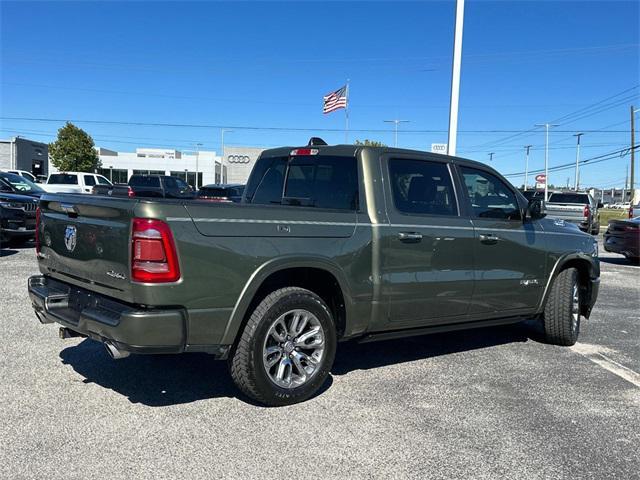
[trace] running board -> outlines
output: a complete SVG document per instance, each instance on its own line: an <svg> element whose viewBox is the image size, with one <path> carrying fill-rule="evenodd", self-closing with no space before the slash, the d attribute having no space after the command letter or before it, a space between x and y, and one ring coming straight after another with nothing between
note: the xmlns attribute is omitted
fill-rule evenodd
<svg viewBox="0 0 640 480"><path fill-rule="evenodd" d="M526 320L526 317L511 317L506 318L478 321L433 326L417 328L370 333L356 340L359 343L367 343L371 342L395 339L439 333L453 331L513 324Z"/></svg>

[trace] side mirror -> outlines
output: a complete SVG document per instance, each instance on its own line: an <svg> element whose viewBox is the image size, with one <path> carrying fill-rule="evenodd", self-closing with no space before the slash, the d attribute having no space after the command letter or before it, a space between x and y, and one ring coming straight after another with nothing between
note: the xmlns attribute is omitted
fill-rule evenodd
<svg viewBox="0 0 640 480"><path fill-rule="evenodd" d="M600 201L598 201L597 204L597 208L599 209L604 207L603 203Z"/></svg>
<svg viewBox="0 0 640 480"><path fill-rule="evenodd" d="M542 199L536 198L532 198L529 202L526 211L525 215L525 219L536 220L545 217L546 213L544 211L544 203Z"/></svg>

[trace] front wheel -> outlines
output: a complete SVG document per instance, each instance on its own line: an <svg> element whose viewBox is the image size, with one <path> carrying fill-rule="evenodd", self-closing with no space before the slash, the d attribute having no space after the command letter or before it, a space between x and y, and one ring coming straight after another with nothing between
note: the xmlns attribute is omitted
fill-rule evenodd
<svg viewBox="0 0 640 480"><path fill-rule="evenodd" d="M295 287L288 287L276 291L264 298L249 318L230 360L230 372L235 383L246 395L265 405L280 406L304 401L314 394L324 383L333 364L337 342L335 325L330 311L325 302L316 294L308 290Z"/></svg>
<svg viewBox="0 0 640 480"><path fill-rule="evenodd" d="M545 307L543 320L546 340L550 343L558 345L569 346L574 345L577 341L580 329L581 303L578 270L574 268L569 268L560 272L554 281Z"/></svg>

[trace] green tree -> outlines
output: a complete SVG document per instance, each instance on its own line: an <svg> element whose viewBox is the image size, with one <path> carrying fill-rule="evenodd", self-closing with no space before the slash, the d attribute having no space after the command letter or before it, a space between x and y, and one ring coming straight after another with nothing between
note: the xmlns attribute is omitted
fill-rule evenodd
<svg viewBox="0 0 640 480"><path fill-rule="evenodd" d="M386 147L387 145L381 142L373 140L365 139L363 141L357 140L355 140L355 145L365 146L382 147Z"/></svg>
<svg viewBox="0 0 640 480"><path fill-rule="evenodd" d="M67 122L64 127L60 128L58 132L57 140L49 144L49 154L53 164L59 171L69 171L92 172L101 165L98 155L94 148L94 142L90 135L83 130L69 122Z"/></svg>

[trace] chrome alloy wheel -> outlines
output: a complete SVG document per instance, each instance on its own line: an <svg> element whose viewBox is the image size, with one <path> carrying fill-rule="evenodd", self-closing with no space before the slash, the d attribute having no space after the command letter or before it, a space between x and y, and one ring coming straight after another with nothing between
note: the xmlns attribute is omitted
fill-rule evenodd
<svg viewBox="0 0 640 480"><path fill-rule="evenodd" d="M571 313L572 317L571 322L571 327L574 332L577 330L580 317L580 308L579 287L577 282L573 284L572 295L572 300Z"/></svg>
<svg viewBox="0 0 640 480"><path fill-rule="evenodd" d="M307 310L297 309L286 312L277 318L270 327L267 333L263 348L263 364L266 372L271 381L281 388L291 389L301 386L310 380L317 372L323 359L325 348L325 333L317 317Z"/></svg>

